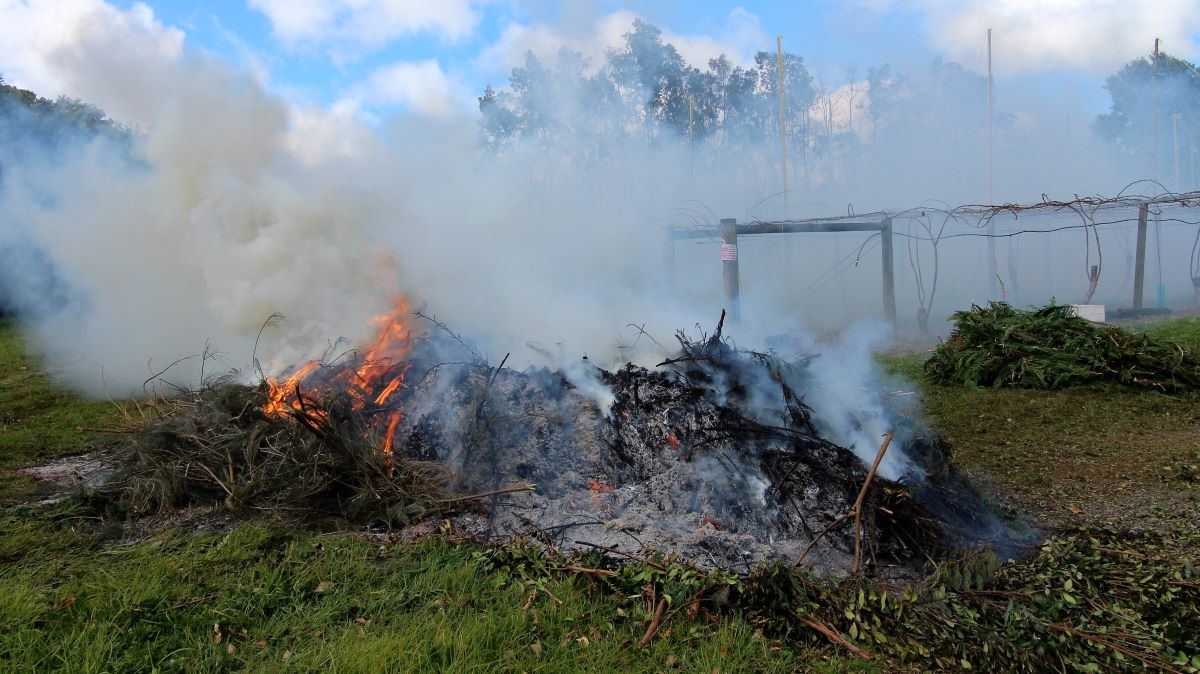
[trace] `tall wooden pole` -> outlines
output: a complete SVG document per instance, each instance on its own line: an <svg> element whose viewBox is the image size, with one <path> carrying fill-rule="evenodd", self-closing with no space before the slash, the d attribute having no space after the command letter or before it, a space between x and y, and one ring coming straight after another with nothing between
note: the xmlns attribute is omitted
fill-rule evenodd
<svg viewBox="0 0 1200 674"><path fill-rule="evenodd" d="M1159 82L1160 39L1155 37L1153 54L1154 64L1154 73L1152 85L1152 150L1151 154L1152 168L1151 166L1152 179L1157 180L1158 176L1158 164L1157 160L1158 154L1158 120Z"/></svg>
<svg viewBox="0 0 1200 674"><path fill-rule="evenodd" d="M987 33L987 65L988 69L987 90L987 130L988 136L987 159L988 204L993 205L993 186L992 163L993 139L993 87L992 64L992 29L988 28ZM994 217L988 222L987 235L988 274L989 286L989 299L996 299L998 291L997 285L998 281L995 238Z"/></svg>
<svg viewBox="0 0 1200 674"><path fill-rule="evenodd" d="M729 317L733 326L740 325L740 292L736 219L720 219L720 229L722 240L721 252L725 296Z"/></svg>
<svg viewBox="0 0 1200 674"><path fill-rule="evenodd" d="M1143 203L1139 207L1138 214L1137 237L1135 260L1133 305L1133 309L1141 309L1143 305L1144 279L1145 273L1145 259L1148 223L1148 204Z"/></svg>
<svg viewBox="0 0 1200 674"><path fill-rule="evenodd" d="M781 172L783 189L784 211L785 219L788 215L788 192L787 159L786 120L784 65L782 46L782 36L777 36L777 63L778 79L779 119L781 154Z"/></svg>
<svg viewBox="0 0 1200 674"><path fill-rule="evenodd" d="M988 69L987 92L987 103L988 107L987 116L988 142L987 170L988 188L988 205L994 204L993 189L993 150L994 146L993 125L993 83L992 60L992 28L987 30L987 65Z"/></svg>
<svg viewBox="0 0 1200 674"><path fill-rule="evenodd" d="M1152 166L1152 177L1156 182L1158 179L1158 153L1159 149L1158 138L1160 71L1161 52L1160 47L1160 39L1156 38L1154 44L1154 75L1152 87L1153 99ZM1156 256L1156 264L1158 273L1157 296L1157 304L1158 308L1164 308L1166 291L1162 276L1161 241L1161 225L1156 215L1155 230Z"/></svg>
<svg viewBox="0 0 1200 674"><path fill-rule="evenodd" d="M894 328L896 324L896 302L894 276L893 231L891 217L883 221L881 229L882 279L883 299L885 318Z"/></svg>

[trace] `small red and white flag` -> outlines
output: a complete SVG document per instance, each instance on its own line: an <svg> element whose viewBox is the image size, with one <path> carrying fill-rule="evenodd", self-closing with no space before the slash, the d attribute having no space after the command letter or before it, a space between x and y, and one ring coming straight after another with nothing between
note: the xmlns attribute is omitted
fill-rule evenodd
<svg viewBox="0 0 1200 674"><path fill-rule="evenodd" d="M721 259L724 261L735 261L738 259L737 248L737 244L721 244Z"/></svg>

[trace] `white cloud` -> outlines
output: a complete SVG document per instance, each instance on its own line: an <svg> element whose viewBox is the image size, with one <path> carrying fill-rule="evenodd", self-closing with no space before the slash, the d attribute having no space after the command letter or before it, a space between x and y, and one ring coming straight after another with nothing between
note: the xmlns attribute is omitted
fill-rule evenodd
<svg viewBox="0 0 1200 674"><path fill-rule="evenodd" d="M564 32L542 23L526 24L510 23L492 45L485 49L478 60L479 68L497 75L506 74L508 69L523 63L525 52L530 51L544 59L551 57L564 47L583 54L595 67L602 62L607 49L619 47L639 15L629 10L618 10L603 16L585 30ZM751 63L756 51L773 49L773 41L764 34L757 16L737 6L727 16L726 24L715 34L677 34L664 29L663 40L675 46L688 63L703 68L709 59L725 54L735 62L745 65Z"/></svg>
<svg viewBox="0 0 1200 674"><path fill-rule="evenodd" d="M110 92L111 78L94 76L103 69L94 61L99 60L106 65L138 64L148 61L168 62L177 59L182 51L184 36L179 29L163 26L146 4L136 3L127 11L120 10L101 0L0 0L0 70L8 82L31 89L44 96L66 95L83 98L104 108L120 92Z"/></svg>
<svg viewBox="0 0 1200 674"><path fill-rule="evenodd" d="M313 166L339 158L352 158L360 156L370 147L371 139L370 131L362 126L360 112L355 101L345 100L327 108L316 106L304 106L294 105L289 108L289 123L285 141L291 154L305 165Z"/></svg>
<svg viewBox="0 0 1200 674"><path fill-rule="evenodd" d="M371 72L364 82L352 88L339 104L343 109L350 108L360 109L378 106L401 106L409 110L437 117L446 116L469 108L471 99L464 84L448 75L436 60L431 59L420 61L400 61L379 68Z"/></svg>
<svg viewBox="0 0 1200 674"><path fill-rule="evenodd" d="M250 6L267 16L277 37L289 44L328 47L339 52L369 52L399 38L418 33L428 32L450 41L469 37L474 31L480 19L475 0L247 0Z"/></svg>
<svg viewBox="0 0 1200 674"><path fill-rule="evenodd" d="M746 65L753 62L754 54L759 51L770 51L774 45L774 40L766 35L757 16L740 7L736 7L728 14L726 26L716 35L680 35L664 31L664 39L675 46L683 57L691 64L703 68L709 60L725 54L736 63Z"/></svg>
<svg viewBox="0 0 1200 674"><path fill-rule="evenodd" d="M998 72L1010 73L1056 69L1080 69L1105 72L1152 51L1154 38L1163 38L1163 49L1176 55L1193 58L1200 53L1200 46L1193 36L1200 30L1200 17L1195 0L964 0L917 0L905 3L894 0L853 0L852 4L876 11L915 10L924 15L930 45L952 59L973 67L985 59L985 37L988 27L993 29L994 64Z"/></svg>

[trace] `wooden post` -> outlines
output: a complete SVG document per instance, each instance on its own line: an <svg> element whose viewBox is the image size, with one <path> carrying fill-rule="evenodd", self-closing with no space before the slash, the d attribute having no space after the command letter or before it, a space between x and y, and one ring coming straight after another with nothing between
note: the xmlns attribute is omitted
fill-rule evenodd
<svg viewBox="0 0 1200 674"><path fill-rule="evenodd" d="M735 326L740 324L740 297L736 219L721 219L720 228L722 240L721 253L723 272L725 297L731 323Z"/></svg>
<svg viewBox="0 0 1200 674"><path fill-rule="evenodd" d="M784 218L788 217L788 192L786 124L784 62L782 48L782 36L777 36L777 65L778 77L779 119L781 154L781 170L784 206Z"/></svg>
<svg viewBox="0 0 1200 674"><path fill-rule="evenodd" d="M1143 298L1145 267L1145 259L1148 219L1148 204L1139 205L1138 217L1137 240L1135 261L1133 309L1141 309L1143 305Z"/></svg>
<svg viewBox="0 0 1200 674"><path fill-rule="evenodd" d="M1159 72L1160 50L1160 39L1156 37L1154 43L1153 58L1154 72L1152 88L1152 121L1151 176L1153 180L1157 180L1158 176L1158 125L1159 103Z"/></svg>
<svg viewBox="0 0 1200 674"><path fill-rule="evenodd" d="M992 65L992 31L990 27L987 31L987 128L988 140L987 155L988 205L994 205L992 168L993 136L993 88ZM994 218L988 218L986 245L988 260L988 274L989 300L998 299L998 272L996 254Z"/></svg>
<svg viewBox="0 0 1200 674"><path fill-rule="evenodd" d="M881 237L882 277L883 299L885 318L894 328L896 324L896 304L894 274L893 243L893 231L891 218L887 218L882 223L880 233Z"/></svg>

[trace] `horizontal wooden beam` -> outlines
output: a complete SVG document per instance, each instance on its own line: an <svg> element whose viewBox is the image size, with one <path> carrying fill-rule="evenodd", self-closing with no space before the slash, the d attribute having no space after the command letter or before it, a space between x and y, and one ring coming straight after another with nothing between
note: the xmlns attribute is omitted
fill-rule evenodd
<svg viewBox="0 0 1200 674"><path fill-rule="evenodd" d="M859 232L881 232L885 226L883 222L819 221L760 221L735 225L737 235L804 233ZM717 228L705 229L672 230L671 236L677 240L709 238L719 238L722 232Z"/></svg>

